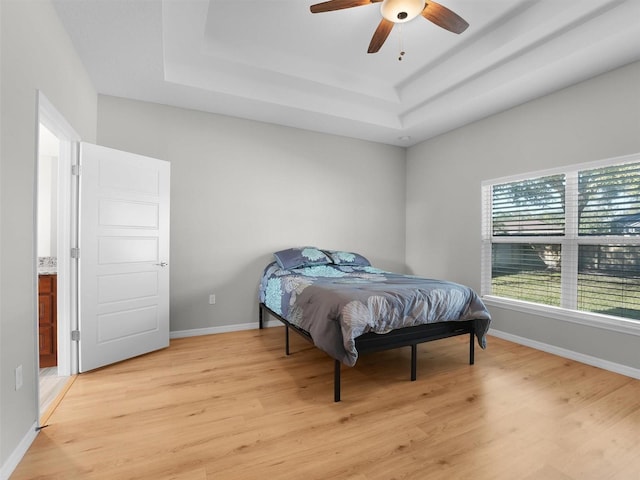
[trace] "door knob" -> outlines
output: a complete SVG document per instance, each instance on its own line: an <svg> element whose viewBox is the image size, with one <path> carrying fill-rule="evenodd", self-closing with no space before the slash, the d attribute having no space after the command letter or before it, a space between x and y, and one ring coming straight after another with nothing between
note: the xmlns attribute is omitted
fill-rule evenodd
<svg viewBox="0 0 640 480"><path fill-rule="evenodd" d="M162 262L154 264L161 267L164 267L168 265L168 263L166 262Z"/></svg>

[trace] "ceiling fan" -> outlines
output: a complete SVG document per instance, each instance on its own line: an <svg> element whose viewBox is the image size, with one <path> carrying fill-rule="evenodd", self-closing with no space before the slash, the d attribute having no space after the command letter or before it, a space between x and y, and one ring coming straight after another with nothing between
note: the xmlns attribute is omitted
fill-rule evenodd
<svg viewBox="0 0 640 480"><path fill-rule="evenodd" d="M420 15L426 19L447 30L457 34L462 33L469 25L463 18L447 8L431 0L331 0L312 5L310 9L312 13L318 13L338 10L378 3L382 3L381 8L382 19L375 32L369 45L368 53L375 53L379 51L396 23L406 23Z"/></svg>

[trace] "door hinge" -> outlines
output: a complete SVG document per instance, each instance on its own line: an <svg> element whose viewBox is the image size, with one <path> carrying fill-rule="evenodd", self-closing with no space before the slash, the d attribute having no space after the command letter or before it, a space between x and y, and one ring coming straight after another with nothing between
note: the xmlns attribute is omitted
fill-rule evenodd
<svg viewBox="0 0 640 480"><path fill-rule="evenodd" d="M72 174L74 176L80 176L81 174L81 166L76 164L75 164L71 166Z"/></svg>
<svg viewBox="0 0 640 480"><path fill-rule="evenodd" d="M79 259L80 255L80 249L76 247L72 248L71 249L71 258L78 259Z"/></svg>
<svg viewBox="0 0 640 480"><path fill-rule="evenodd" d="M74 341L79 341L80 339L80 331L78 330L72 330L71 333L71 340Z"/></svg>

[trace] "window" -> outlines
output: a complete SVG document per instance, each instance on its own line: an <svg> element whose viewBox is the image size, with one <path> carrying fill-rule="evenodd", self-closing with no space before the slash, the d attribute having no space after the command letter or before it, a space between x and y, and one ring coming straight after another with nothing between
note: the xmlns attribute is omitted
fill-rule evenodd
<svg viewBox="0 0 640 480"><path fill-rule="evenodd" d="M482 294L490 299L503 300L560 308L564 311L585 312L601 316L618 317L640 323L640 155L504 179L483 182L483 231Z"/></svg>

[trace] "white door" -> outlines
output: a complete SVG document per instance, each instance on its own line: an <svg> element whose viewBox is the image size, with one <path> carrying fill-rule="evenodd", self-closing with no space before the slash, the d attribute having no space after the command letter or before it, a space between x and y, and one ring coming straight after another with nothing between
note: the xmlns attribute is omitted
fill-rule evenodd
<svg viewBox="0 0 640 480"><path fill-rule="evenodd" d="M79 262L79 371L83 372L166 347L169 343L169 210L170 166L168 162L82 142L80 149Z"/></svg>

